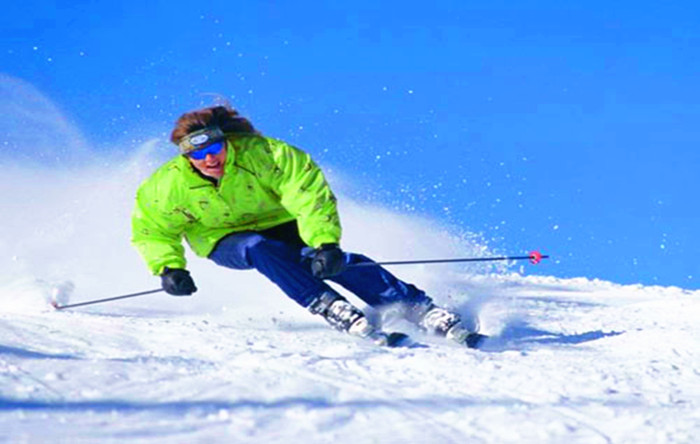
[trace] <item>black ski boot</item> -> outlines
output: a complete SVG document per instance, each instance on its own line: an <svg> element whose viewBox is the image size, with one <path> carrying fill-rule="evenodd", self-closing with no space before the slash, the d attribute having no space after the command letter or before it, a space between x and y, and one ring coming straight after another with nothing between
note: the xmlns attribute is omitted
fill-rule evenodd
<svg viewBox="0 0 700 444"><path fill-rule="evenodd" d="M376 344L390 347L402 345L402 343L408 340L408 336L402 333L386 333L378 329L371 325L363 312L351 304L342 296L334 292L327 291L318 296L308 307L309 311L314 314L318 314L324 317L328 323L336 329L358 337L370 340Z"/></svg>

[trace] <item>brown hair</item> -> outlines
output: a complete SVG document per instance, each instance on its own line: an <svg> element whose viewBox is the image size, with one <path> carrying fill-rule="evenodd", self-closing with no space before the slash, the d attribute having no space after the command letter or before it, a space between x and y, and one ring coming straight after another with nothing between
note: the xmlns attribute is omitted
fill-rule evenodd
<svg viewBox="0 0 700 444"><path fill-rule="evenodd" d="M198 130L210 127L219 127L224 133L245 134L260 134L255 129L249 120L239 115L238 111L227 105L210 107L188 112L179 117L171 134L170 139L172 143L178 144L180 140L188 134Z"/></svg>

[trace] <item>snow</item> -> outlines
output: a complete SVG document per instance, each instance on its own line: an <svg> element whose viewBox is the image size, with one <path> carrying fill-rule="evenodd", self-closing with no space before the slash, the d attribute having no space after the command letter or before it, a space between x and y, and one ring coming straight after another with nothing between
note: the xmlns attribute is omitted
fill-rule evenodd
<svg viewBox="0 0 700 444"><path fill-rule="evenodd" d="M493 336L481 350L470 350L418 333L402 323L392 326L409 332L427 347L385 349L336 332L292 302L255 273L222 270L209 261L191 257L190 268L201 290L191 298L158 294L56 312L45 301L54 285L75 284L70 303L157 288L158 279L148 276L140 259L128 244L128 218L135 187L152 168L153 146L149 145L134 159L102 166L97 176L58 169L4 168L0 204L5 210L0 238L0 437L1 442L140 442L306 442L398 443L415 442L693 442L700 433L700 292L673 287L628 286L587 278L566 279L518 274L485 265L393 267L394 273L428 290L439 302L456 308L468 317L478 313L483 332ZM429 220L341 198L347 248L384 260L493 253L473 236L457 236ZM546 260L537 269L546 274Z"/></svg>
<svg viewBox="0 0 700 444"><path fill-rule="evenodd" d="M286 306L280 313L270 307L253 316L243 310L224 314L142 311L134 301L129 310L118 307L57 312L37 309L0 315L0 435L12 442L280 442L564 442L691 442L700 430L700 375L698 365L700 294L675 288L625 287L605 282L509 276L462 277L464 287L491 289L481 312L484 331L494 335L482 351L467 350L430 338L422 338L428 348L384 349L329 330L322 322ZM146 307L157 305L161 295L140 302Z"/></svg>

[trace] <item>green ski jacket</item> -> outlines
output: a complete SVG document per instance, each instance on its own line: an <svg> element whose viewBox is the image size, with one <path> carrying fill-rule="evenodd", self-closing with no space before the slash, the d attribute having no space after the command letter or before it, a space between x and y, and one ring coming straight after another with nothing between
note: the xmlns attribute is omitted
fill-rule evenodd
<svg viewBox="0 0 700 444"><path fill-rule="evenodd" d="M196 255L207 257L221 238L234 232L264 230L296 219L302 240L314 249L325 243L340 243L341 229L335 198L321 171L308 154L279 140L256 135L227 136L227 156L222 177L217 185L201 176L184 156L180 155L163 165L139 187L132 217L132 244L139 250L152 274L160 275L164 268L186 268L186 263L182 241L183 236Z"/></svg>

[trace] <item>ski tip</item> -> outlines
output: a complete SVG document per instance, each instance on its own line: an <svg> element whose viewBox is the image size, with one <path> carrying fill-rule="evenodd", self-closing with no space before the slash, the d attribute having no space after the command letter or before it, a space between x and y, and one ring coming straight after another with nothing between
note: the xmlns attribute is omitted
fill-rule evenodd
<svg viewBox="0 0 700 444"><path fill-rule="evenodd" d="M398 332L395 332L388 334L386 339L387 341L386 345L389 347L397 347L410 346L413 342L410 337L406 334Z"/></svg>
<svg viewBox="0 0 700 444"><path fill-rule="evenodd" d="M468 348L473 349L477 349L484 344L488 336L478 333L471 333L464 341L464 345Z"/></svg>

